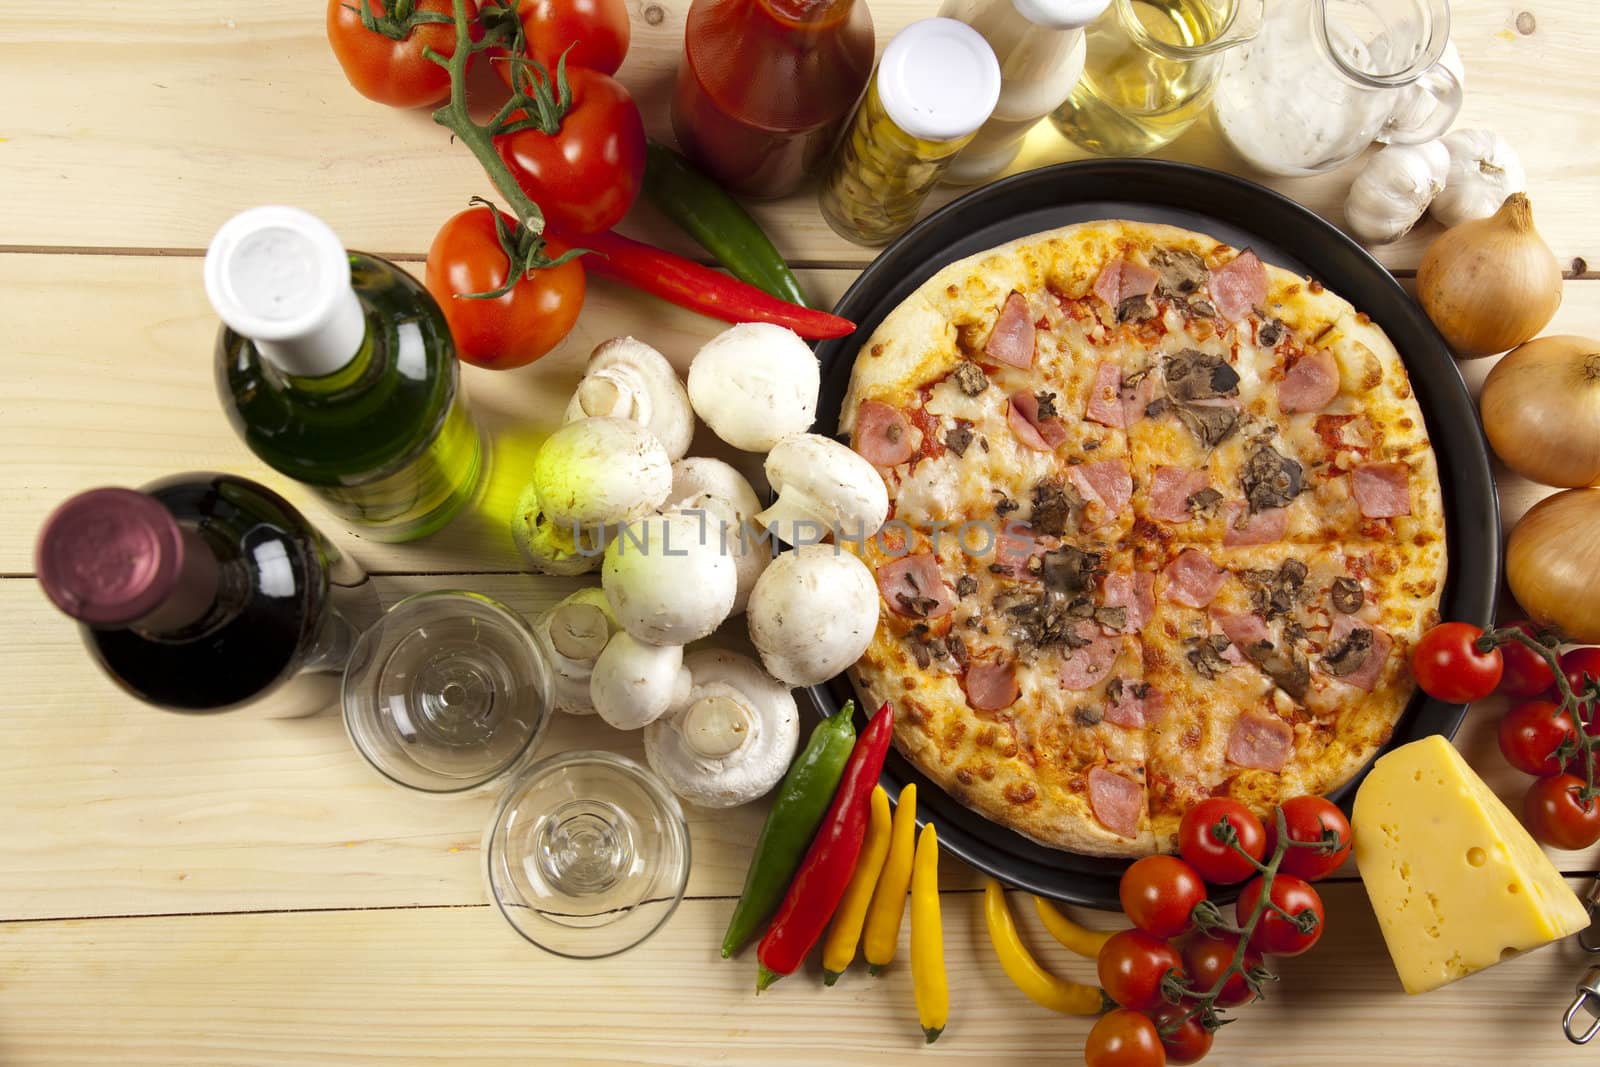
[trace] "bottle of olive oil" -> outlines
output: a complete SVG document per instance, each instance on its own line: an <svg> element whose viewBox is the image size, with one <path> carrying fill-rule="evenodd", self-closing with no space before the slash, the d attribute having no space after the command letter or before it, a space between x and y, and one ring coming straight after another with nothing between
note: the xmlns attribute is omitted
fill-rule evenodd
<svg viewBox="0 0 1600 1067"><path fill-rule="evenodd" d="M205 261L206 293L223 323L216 346L216 379L223 405L238 434L258 457L281 473L309 486L356 532L380 541L399 542L427 536L447 524L475 495L485 469L483 441L460 396L455 348L441 310L422 284L383 258L346 250L327 224L295 208L271 206L247 210L224 224L211 243Z"/></svg>

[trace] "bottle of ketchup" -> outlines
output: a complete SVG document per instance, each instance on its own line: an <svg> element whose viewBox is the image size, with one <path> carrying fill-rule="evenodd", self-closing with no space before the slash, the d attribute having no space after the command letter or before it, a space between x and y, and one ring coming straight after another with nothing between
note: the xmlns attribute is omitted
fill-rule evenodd
<svg viewBox="0 0 1600 1067"><path fill-rule="evenodd" d="M682 150L729 191L753 198L772 198L792 193L822 164L871 75L875 44L872 20L864 0L694 0L688 12L684 60L679 67L672 109L673 127Z"/></svg>

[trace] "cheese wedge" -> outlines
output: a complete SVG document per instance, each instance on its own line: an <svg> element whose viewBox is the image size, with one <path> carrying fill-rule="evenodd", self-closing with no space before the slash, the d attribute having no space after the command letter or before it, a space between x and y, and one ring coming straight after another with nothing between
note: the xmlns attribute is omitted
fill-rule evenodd
<svg viewBox="0 0 1600 1067"><path fill-rule="evenodd" d="M1353 853L1404 989L1411 994L1429 991L1523 952L1580 931L1589 924L1588 912L1523 826L1468 765L1445 737L1434 735L1400 747L1379 759L1357 793L1352 815Z"/></svg>

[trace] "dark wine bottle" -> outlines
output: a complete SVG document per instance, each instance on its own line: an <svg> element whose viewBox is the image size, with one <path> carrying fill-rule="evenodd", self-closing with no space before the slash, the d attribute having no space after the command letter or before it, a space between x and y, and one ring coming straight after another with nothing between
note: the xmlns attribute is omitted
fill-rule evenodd
<svg viewBox="0 0 1600 1067"><path fill-rule="evenodd" d="M93 489L68 499L46 520L36 548L36 573L48 597L66 614L80 621L84 642L102 669L128 693L148 703L176 712L209 713L245 709L270 718L309 715L338 703L343 671L357 637L382 614L372 582L354 560L343 555L280 495L248 479L201 471L164 478L138 489Z"/></svg>

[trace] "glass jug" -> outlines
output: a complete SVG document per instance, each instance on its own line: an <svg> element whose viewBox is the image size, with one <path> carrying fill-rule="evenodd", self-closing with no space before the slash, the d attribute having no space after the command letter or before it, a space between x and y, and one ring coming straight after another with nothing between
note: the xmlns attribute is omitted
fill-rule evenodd
<svg viewBox="0 0 1600 1067"><path fill-rule="evenodd" d="M1254 41L1226 55L1213 103L1215 125L1222 136L1249 164L1274 175L1299 176L1327 171L1353 158L1374 141L1416 143L1431 140L1446 130L1459 110L1463 91L1457 77L1439 61L1449 42L1450 19L1447 0L1276 0Z"/></svg>
<svg viewBox="0 0 1600 1067"><path fill-rule="evenodd" d="M1254 37L1262 19L1263 0L1117 0L1085 30L1087 58L1083 76L1065 103L1053 112L1050 120L1064 136L1085 150L1109 156L1143 155L1178 137L1203 113L1219 74L1224 52Z"/></svg>

